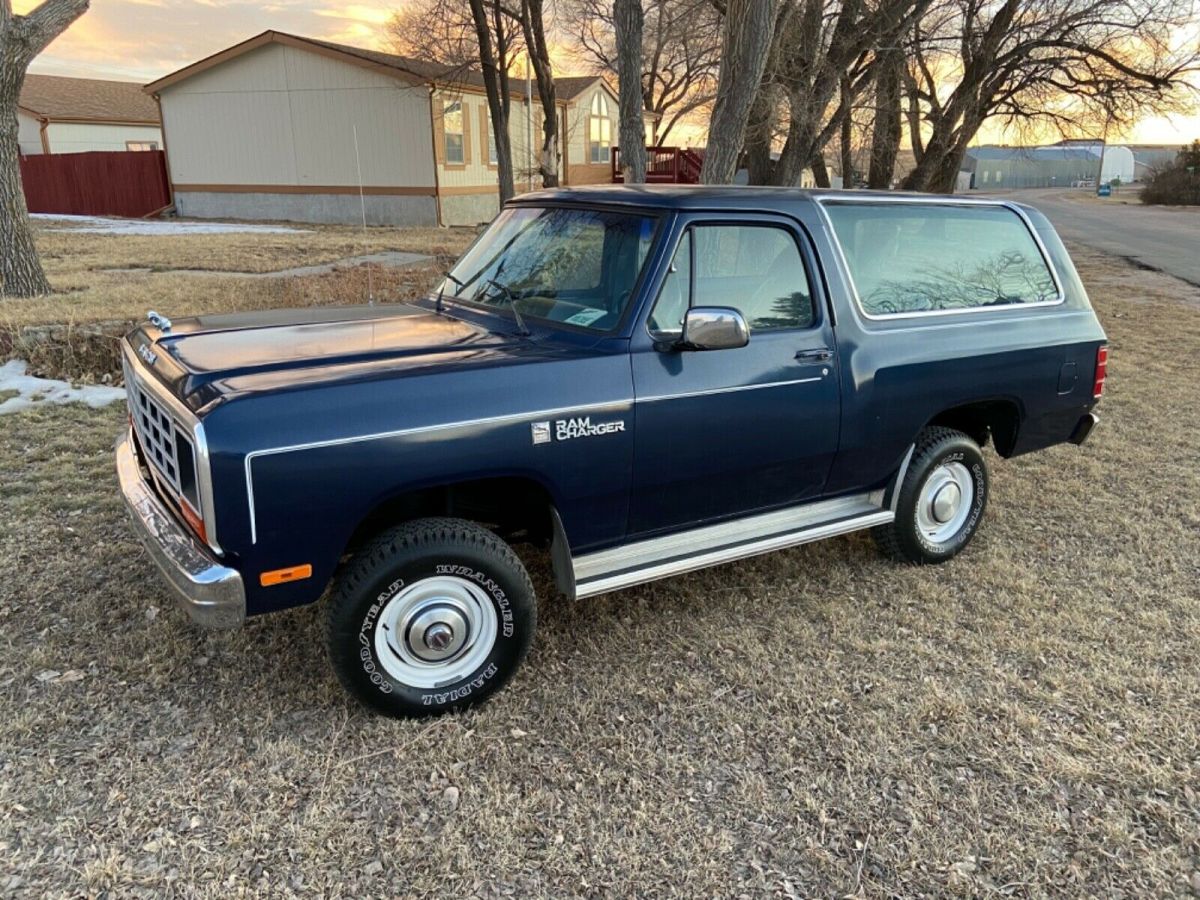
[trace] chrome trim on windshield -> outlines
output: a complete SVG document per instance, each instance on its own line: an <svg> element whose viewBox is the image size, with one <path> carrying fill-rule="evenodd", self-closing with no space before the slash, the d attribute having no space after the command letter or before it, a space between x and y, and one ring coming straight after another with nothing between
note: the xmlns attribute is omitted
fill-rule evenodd
<svg viewBox="0 0 1200 900"><path fill-rule="evenodd" d="M949 199L903 196L882 196L877 194L854 196L852 191L843 196L821 196L813 199L836 253L841 270L852 295L856 313L871 321L880 321L937 316L988 313L1002 313L1061 305L1067 300L1062 282L1045 246L1032 222L1019 205L1006 201L981 198L957 198ZM1057 291L1057 298L1052 300L998 305L936 310L926 310L879 314L867 313L851 272L844 250L825 205L854 204L881 205L894 203L932 206L976 206L1004 208L1014 213L1027 229L1045 264Z"/></svg>

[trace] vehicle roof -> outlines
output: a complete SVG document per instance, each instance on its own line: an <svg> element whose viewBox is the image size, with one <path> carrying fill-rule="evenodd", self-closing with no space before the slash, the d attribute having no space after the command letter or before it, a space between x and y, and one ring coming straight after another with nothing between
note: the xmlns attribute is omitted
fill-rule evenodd
<svg viewBox="0 0 1200 900"><path fill-rule="evenodd" d="M537 191L523 194L509 202L521 204L569 203L630 205L671 209L696 209L718 207L737 207L752 204L756 207L788 206L798 202L810 202L820 199L918 199L928 202L960 203L965 202L1001 202L994 198L964 197L960 195L934 195L909 192L825 189L735 185L626 185L603 184Z"/></svg>

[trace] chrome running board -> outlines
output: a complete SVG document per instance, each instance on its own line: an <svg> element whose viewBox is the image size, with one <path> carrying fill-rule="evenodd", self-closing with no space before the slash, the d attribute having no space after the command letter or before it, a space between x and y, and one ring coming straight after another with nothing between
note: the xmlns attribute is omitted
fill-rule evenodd
<svg viewBox="0 0 1200 900"><path fill-rule="evenodd" d="M883 491L815 502L642 541L572 558L576 598L584 598L691 571L892 522L895 512L883 506Z"/></svg>

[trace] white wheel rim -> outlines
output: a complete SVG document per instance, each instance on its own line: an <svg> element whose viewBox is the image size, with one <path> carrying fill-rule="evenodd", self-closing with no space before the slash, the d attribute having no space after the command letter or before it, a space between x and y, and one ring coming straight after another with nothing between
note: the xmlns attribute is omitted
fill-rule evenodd
<svg viewBox="0 0 1200 900"><path fill-rule="evenodd" d="M973 504L975 488L969 469L962 462L950 462L938 466L929 474L921 488L916 511L917 527L925 538L934 543L943 543L957 534L966 522Z"/></svg>
<svg viewBox="0 0 1200 900"><path fill-rule="evenodd" d="M378 616L374 637L374 647L377 660L386 673L400 683L419 688L435 688L462 680L477 670L494 648L498 629L498 617L491 599L478 585L455 576L437 576L420 580L409 585L388 601Z"/></svg>

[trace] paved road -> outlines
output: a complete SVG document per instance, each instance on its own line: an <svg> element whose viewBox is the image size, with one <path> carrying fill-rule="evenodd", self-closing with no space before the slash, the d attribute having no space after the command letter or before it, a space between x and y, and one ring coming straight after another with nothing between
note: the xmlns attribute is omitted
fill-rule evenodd
<svg viewBox="0 0 1200 900"><path fill-rule="evenodd" d="M1106 200L1081 195L1078 191L1031 189L1006 193L1006 197L1036 207L1046 215L1063 238L1128 258L1200 286L1200 209L1141 206L1132 195L1125 204L1120 197Z"/></svg>

